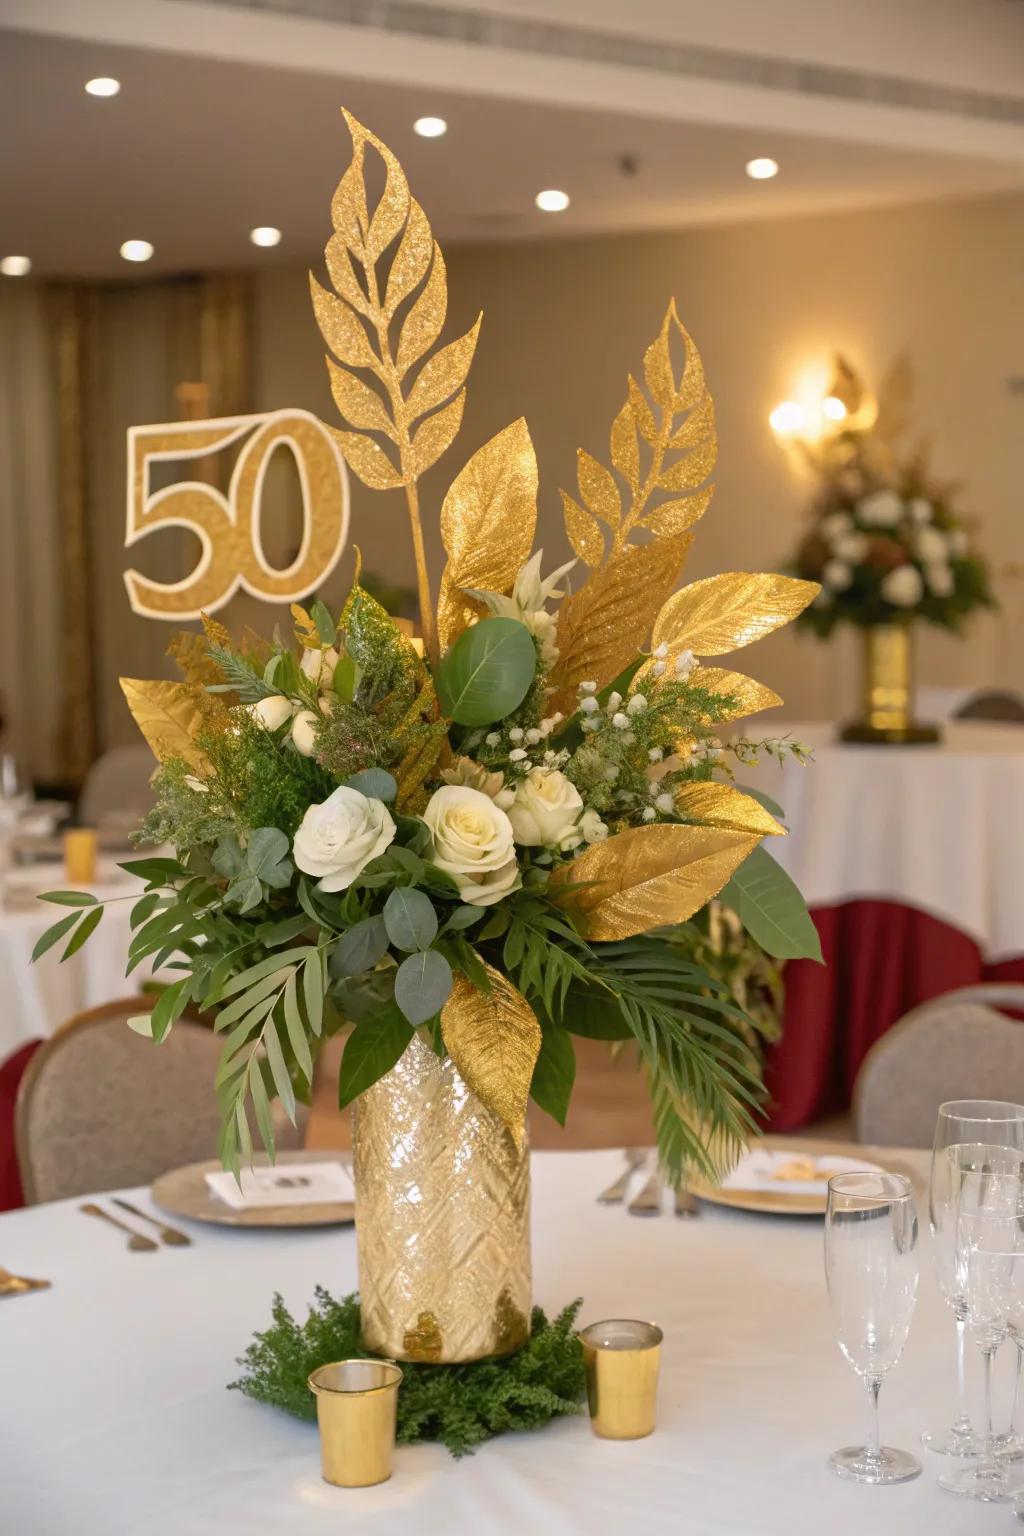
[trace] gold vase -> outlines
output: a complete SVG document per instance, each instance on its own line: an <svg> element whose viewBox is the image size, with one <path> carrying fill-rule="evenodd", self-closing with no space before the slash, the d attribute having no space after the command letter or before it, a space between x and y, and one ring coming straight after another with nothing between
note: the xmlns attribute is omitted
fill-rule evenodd
<svg viewBox="0 0 1024 1536"><path fill-rule="evenodd" d="M532 1302L529 1232L529 1161L500 1120L478 1101L448 1058L442 1060L418 1033L396 1066L355 1101L353 1128L356 1221L363 1342L366 1349L393 1359L452 1363L511 1353L527 1340Z"/></svg>
<svg viewBox="0 0 1024 1536"><path fill-rule="evenodd" d="M844 741L871 744L895 744L931 743L939 739L939 728L914 721L913 654L910 627L906 625L874 625L864 629L863 690L862 717L844 727L840 735Z"/></svg>

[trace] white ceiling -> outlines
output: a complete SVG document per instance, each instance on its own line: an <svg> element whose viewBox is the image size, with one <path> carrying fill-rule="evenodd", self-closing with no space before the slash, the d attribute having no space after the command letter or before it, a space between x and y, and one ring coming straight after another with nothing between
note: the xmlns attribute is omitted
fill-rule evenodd
<svg viewBox="0 0 1024 1536"><path fill-rule="evenodd" d="M157 247L146 274L307 261L325 242L330 194L348 159L348 142L337 108L345 103L399 153L438 232L450 242L548 237L782 216L1024 187L1024 161L883 145L762 126L703 122L534 99L503 99L504 77L491 58L488 95L478 74L465 94L440 87L346 77L346 51L325 52L321 70L275 66L0 29L0 254L28 254L38 275L140 276L116 254L123 239L144 238ZM573 207L563 216L542 215L532 207L536 191L553 185L570 191ZM782 174L773 182L753 183L742 173L746 159L767 153L781 162ZM411 132L412 119L425 112L446 117L450 132L438 141L421 141ZM83 93L86 78L112 73L124 87L117 98L99 101ZM246 234L256 224L277 224L286 238L275 251L256 251ZM623 155L635 161L635 175L622 174ZM191 7L173 6L186 25Z"/></svg>

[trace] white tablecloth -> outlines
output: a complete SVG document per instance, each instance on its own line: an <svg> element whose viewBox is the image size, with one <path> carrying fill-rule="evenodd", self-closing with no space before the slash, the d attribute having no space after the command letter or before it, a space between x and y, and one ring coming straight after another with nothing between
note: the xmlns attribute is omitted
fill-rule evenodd
<svg viewBox="0 0 1024 1536"><path fill-rule="evenodd" d="M790 759L782 766L764 758L757 768L738 768L737 781L765 790L785 808L790 836L767 839L765 845L796 881L811 907L828 906L858 898L885 899L929 913L974 939L990 962L1024 955L1024 726L969 723L946 724L942 743L935 746L861 746L837 742L833 726L779 723L763 714L749 734L788 735L812 746L815 760L804 768Z"/></svg>
<svg viewBox="0 0 1024 1536"><path fill-rule="evenodd" d="M550 1311L582 1293L585 1321L626 1314L658 1320L665 1332L658 1431L644 1441L611 1443L592 1437L586 1418L563 1420L538 1433L501 1436L458 1464L439 1446L398 1447L392 1482L370 1490L339 1490L320 1481L316 1429L224 1389L253 1330L267 1325L272 1291L303 1312L317 1281L340 1293L356 1287L355 1246L352 1230L259 1233L191 1226L194 1247L130 1255L118 1234L65 1202L0 1216L0 1261L16 1271L50 1277L54 1288L0 1305L0 1529L14 1536L312 1536L343 1530L375 1536L676 1536L911 1536L966 1536L1009 1528L1008 1511L962 1504L936 1488L937 1458L914 1483L880 1490L844 1484L825 1467L830 1450L863 1438L867 1394L836 1349L822 1276L822 1221L707 1210L698 1220L636 1219L593 1198L622 1165L617 1152L535 1154L533 1221L536 1299ZM953 1326L931 1276L927 1232L922 1234L920 1301L906 1356L881 1394L883 1432L887 1442L918 1450L921 1430L952 1418ZM899 1153L899 1163L925 1170L924 1155Z"/></svg>
<svg viewBox="0 0 1024 1536"><path fill-rule="evenodd" d="M60 942L32 966L31 956L35 943L48 926L69 913L70 909L30 899L29 890L49 891L68 888L62 864L34 866L13 872L10 880L16 891L6 905L0 900L0 1063L26 1041L47 1037L75 1013L135 992L150 973L144 964L126 981L125 974L130 936L129 917L134 901L145 889L139 881L118 871L115 860L104 858L99 865L100 882L90 888L98 898L127 897L110 902L99 925L84 947L63 964L59 961L67 940Z"/></svg>

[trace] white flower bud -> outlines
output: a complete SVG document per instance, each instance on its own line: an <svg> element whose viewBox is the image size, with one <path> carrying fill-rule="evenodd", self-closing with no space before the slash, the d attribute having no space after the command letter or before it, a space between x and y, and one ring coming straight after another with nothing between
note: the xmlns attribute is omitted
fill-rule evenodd
<svg viewBox="0 0 1024 1536"><path fill-rule="evenodd" d="M598 710L599 706L596 698L587 696L581 701L580 709L584 712L589 714Z"/></svg>
<svg viewBox="0 0 1024 1536"><path fill-rule="evenodd" d="M622 702L622 696L618 691L613 691L609 696L606 707L609 713L617 711Z"/></svg>
<svg viewBox="0 0 1024 1536"><path fill-rule="evenodd" d="M671 794L664 792L657 796L655 803L656 808L664 813L671 813L674 809L674 802Z"/></svg>
<svg viewBox="0 0 1024 1536"><path fill-rule="evenodd" d="M523 728L518 727L513 727L509 732L509 739L516 742L522 741L524 734Z"/></svg>
<svg viewBox="0 0 1024 1536"><path fill-rule="evenodd" d="M537 744L542 738L542 734L540 730L536 728L531 728L526 731L525 739L530 745Z"/></svg>
<svg viewBox="0 0 1024 1536"><path fill-rule="evenodd" d="M663 642L655 648L652 654L655 658L664 659L668 654L668 647L667 643Z"/></svg>
<svg viewBox="0 0 1024 1536"><path fill-rule="evenodd" d="M308 757L313 755L315 742L315 736L318 719L317 715L312 710L303 710L296 714L292 722L291 733L293 744L301 754Z"/></svg>
<svg viewBox="0 0 1024 1536"><path fill-rule="evenodd" d="M655 677L659 677L663 675L666 670L666 663L662 660L657 660L652 668L652 672Z"/></svg>
<svg viewBox="0 0 1024 1536"><path fill-rule="evenodd" d="M651 822L655 820L657 814L655 810L652 806L646 806L642 813L642 820L645 822Z"/></svg>
<svg viewBox="0 0 1024 1536"><path fill-rule="evenodd" d="M613 783L618 779L620 771L619 766L612 764L608 764L604 770L604 777L608 782Z"/></svg>
<svg viewBox="0 0 1024 1536"><path fill-rule="evenodd" d="M583 695L594 695L597 691L597 685L595 681L582 681L578 687L578 692Z"/></svg>
<svg viewBox="0 0 1024 1536"><path fill-rule="evenodd" d="M521 762L525 760L527 755L524 749L520 748L515 748L509 752L509 760L513 762Z"/></svg>
<svg viewBox="0 0 1024 1536"><path fill-rule="evenodd" d="M658 747L654 747L648 750L648 757L650 762L655 763L660 762L663 758L664 754L662 749Z"/></svg>
<svg viewBox="0 0 1024 1536"><path fill-rule="evenodd" d="M634 715L641 712L648 707L648 699L641 693L637 693L630 698L627 705L627 714Z"/></svg>
<svg viewBox="0 0 1024 1536"><path fill-rule="evenodd" d="M487 734L485 738L486 744L493 747L499 744L501 739L500 733L492 731Z"/></svg>
<svg viewBox="0 0 1024 1536"><path fill-rule="evenodd" d="M622 712L616 712L612 718L612 724L616 729L624 730L628 728L629 724L628 716Z"/></svg>

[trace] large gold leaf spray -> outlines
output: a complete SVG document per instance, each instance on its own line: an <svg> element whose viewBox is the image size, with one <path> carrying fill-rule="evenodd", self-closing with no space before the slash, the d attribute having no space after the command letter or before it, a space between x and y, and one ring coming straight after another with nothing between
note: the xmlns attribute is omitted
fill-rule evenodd
<svg viewBox="0 0 1024 1536"><path fill-rule="evenodd" d="M158 761L162 763L171 758L180 758L194 770L201 770L207 763L194 738L201 722L201 707L194 690L184 684L165 681L154 681L120 678L120 684L133 718Z"/></svg>
<svg viewBox="0 0 1024 1536"><path fill-rule="evenodd" d="M456 974L453 989L441 1012L441 1029L444 1043L461 1076L483 1104L501 1118L518 1144L522 1143L530 1084L541 1043L541 1027L527 1001L504 976L486 964L490 992L480 992L464 975Z"/></svg>
<svg viewBox="0 0 1024 1536"><path fill-rule="evenodd" d="M417 576L421 628L428 655L435 655L434 620L419 510L417 480L450 445L461 423L467 374L473 357L480 320L466 334L427 357L440 337L446 316L447 286L444 261L422 208L411 196L404 172L390 149L346 111L344 116L352 137L353 158L332 199L333 233L325 252L333 295L310 274L314 312L325 341L338 360L327 359L333 397L340 413L353 430L332 430L352 471L372 489L406 488ZM368 145L384 164L384 190L372 213L367 196L365 162ZM381 260L394 244L389 266Z"/></svg>
<svg viewBox="0 0 1024 1536"><path fill-rule="evenodd" d="M792 621L812 600L819 590L817 583L772 574L726 573L692 583L667 599L655 618L652 640L654 647L666 643L671 651L686 649L698 656L718 656L747 645Z"/></svg>
<svg viewBox="0 0 1024 1536"><path fill-rule="evenodd" d="M713 488L704 485L715 464L717 449L713 404L707 389L699 352L679 320L673 300L667 311L660 332L644 354L644 379L648 395L631 376L625 402L611 425L609 449L611 470L582 449L577 458L578 499L562 491L565 531L575 553L594 572L582 588L563 603L559 617L559 663L552 680L556 690L555 707L571 711L579 682L592 680L603 686L627 666L647 639L655 615L676 583L691 540L689 531L707 509ZM684 363L678 375L672 358L673 345L683 350ZM638 532L654 538L641 544L631 537Z"/></svg>
<svg viewBox="0 0 1024 1536"><path fill-rule="evenodd" d="M506 592L531 553L537 516L538 468L526 420L520 418L488 441L469 460L450 487L441 510L441 533L448 560L442 579L438 605L438 633L442 650L454 641L479 606L463 595L462 589L469 588Z"/></svg>
<svg viewBox="0 0 1024 1536"><path fill-rule="evenodd" d="M715 781L696 781L677 784L673 794L676 809L679 814L701 825L724 828L750 833L759 837L767 835L784 835L787 831L758 800L728 784Z"/></svg>

